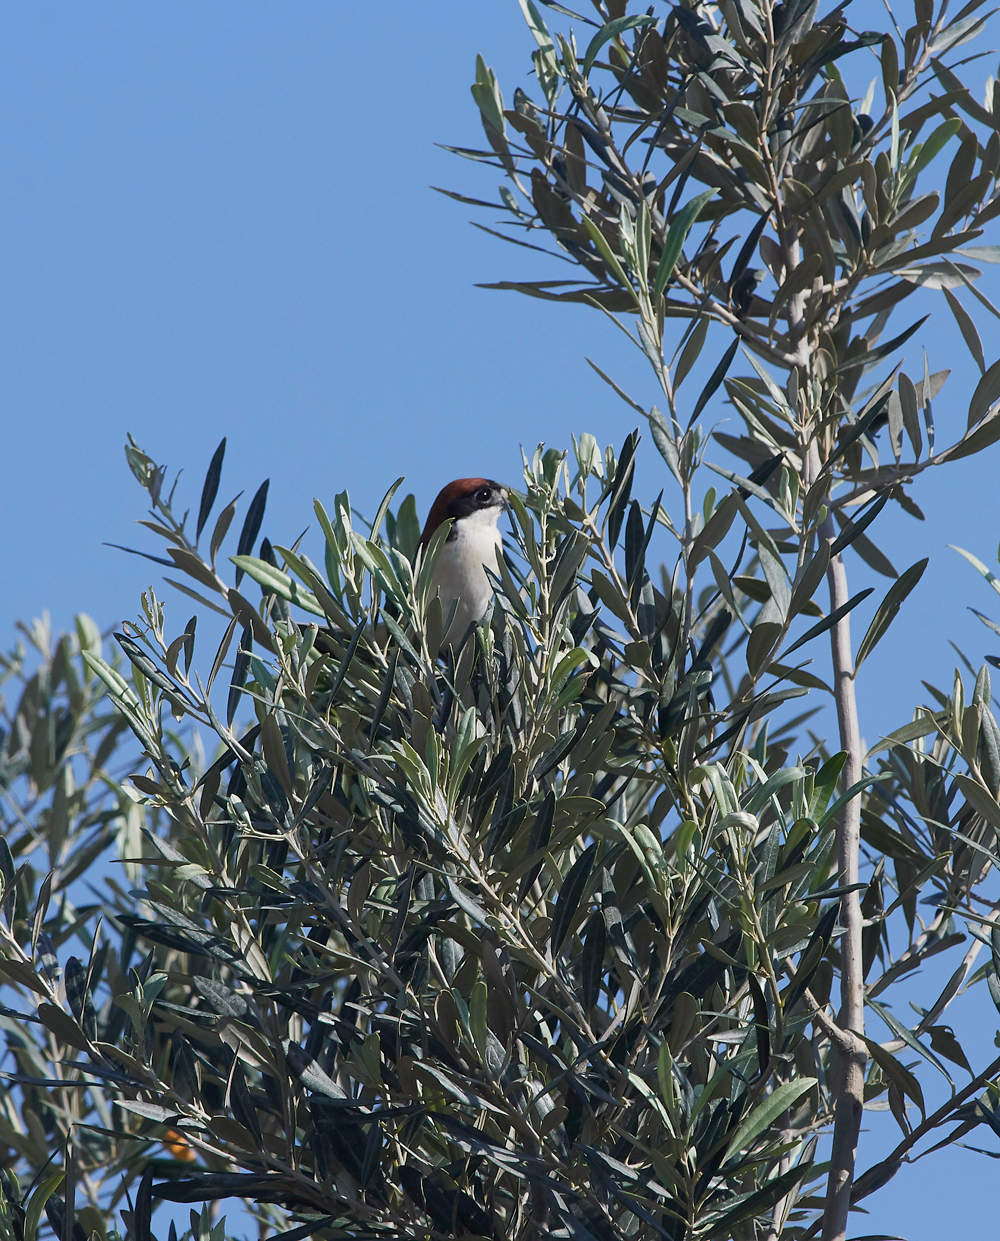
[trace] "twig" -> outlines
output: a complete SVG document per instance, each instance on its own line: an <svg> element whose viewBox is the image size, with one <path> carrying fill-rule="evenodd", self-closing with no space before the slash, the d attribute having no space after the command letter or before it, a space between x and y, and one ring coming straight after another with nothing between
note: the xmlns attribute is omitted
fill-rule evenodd
<svg viewBox="0 0 1000 1241"><path fill-rule="evenodd" d="M911 1131L886 1158L865 1171L854 1183L850 1198L852 1204L860 1201L887 1183L898 1170L908 1153L921 1138L948 1121L949 1117L996 1074L1000 1071L1000 1056L965 1087ZM825 1212L800 1236L800 1241L809 1241L816 1236L826 1216Z"/></svg>

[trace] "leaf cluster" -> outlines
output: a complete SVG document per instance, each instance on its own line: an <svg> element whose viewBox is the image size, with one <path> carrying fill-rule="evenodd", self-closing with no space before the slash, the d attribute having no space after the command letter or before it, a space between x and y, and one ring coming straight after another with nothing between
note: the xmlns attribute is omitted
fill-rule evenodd
<svg viewBox="0 0 1000 1241"><path fill-rule="evenodd" d="M633 496L638 430L603 452L591 435L525 457L491 612L458 650L440 648L448 619L431 587L446 528L421 549L415 499L392 486L369 524L344 492L314 507L320 545L263 538L268 483L217 508L226 442L213 455L192 522L162 467L130 439L125 455L150 504L142 525L160 541L167 582L199 610L181 626L151 588L107 659L91 624L56 646L37 628L38 672L15 653L3 666L24 688L0 738L10 854L0 851L0 969L16 1002L0 1012L17 1065L0 1119L6 1174L0 1205L4 1241L33 1241L44 1213L57 1237L110 1236L117 1209L137 1241L150 1241L153 1203L193 1204L190 1241L224 1241L215 1203L240 1197L260 1225L300 1238L682 1238L815 1237L825 1206L819 1137L835 1113L837 1054L863 1056L865 1107L890 1109L901 1131L893 1152L854 1181L856 1202L883 1185L905 1161L984 1126L998 1134L997 1063L973 1067L944 1016L957 995L983 981L1000 1008L1000 942L990 888L1000 829L1000 740L987 668L941 692L865 756L831 751L812 729L818 699L844 697L924 572L925 560L900 573L867 533L890 499L920 517L909 488L924 468L978 452L998 439L1000 382L959 293L994 311L974 283L992 248L972 246L995 213L1000 144L992 97L976 104L947 59L982 26L975 2L956 14L917 0L914 25L901 36L850 31L844 9L738 0L628 14L622 0L596 5L585 35L551 34L532 0L523 0L540 96L505 108L496 78L481 60L473 90L490 149L463 153L504 170L501 205L519 243L548 239L581 279L508 285L537 297L596 305L629 333L653 369L665 413L608 382L647 426L681 503ZM919 288L941 289L982 374L955 442L936 452L932 404L948 372L904 373L899 352L923 321L882 342L891 312ZM807 666L818 639L839 639L871 590L848 595L841 556L848 549L892 581L832 685ZM845 912L861 904L862 988L882 1042L838 1025L835 994L844 977ZM932 956L955 956L947 985L910 1027L889 998ZM102 905L77 907L68 891L115 833L130 889L108 880ZM746 466L710 465L700 415L724 391L746 432L714 439ZM688 413L677 399L715 323L734 334ZM835 846L838 824L859 805L863 875L845 884ZM841 70L877 48L884 103L852 99ZM127 728L142 752L126 785L106 769ZM703 463L724 483L695 502L693 480ZM947 149L954 151L942 189L920 191ZM928 1104L927 1074L935 1074L945 1102ZM50 855L44 874L28 857L43 842ZM880 463L876 437L885 428L892 460ZM729 374L742 345L750 373Z"/></svg>
<svg viewBox="0 0 1000 1241"><path fill-rule="evenodd" d="M805 1230L823 1169L815 1139L831 1115L831 1040L839 1035L825 1008L839 968L834 827L843 804L860 793L873 868L866 884L869 1004L885 1013L896 1043L872 1044L866 1096L893 1109L902 1129L897 1165L918 1138L956 1120L964 1131L990 1122L984 1087L995 1066L955 1084L964 1054L941 1015L972 976L966 938L954 925L995 862L993 720L985 671L967 708L961 689L888 742L887 758L854 790L840 786L844 756L816 749L788 763L794 721L768 735L763 720L805 686L729 697L719 621L699 620L686 657L678 656L685 594L667 579L654 587L644 561L658 503L646 515L630 494L636 436L616 455L581 436L572 473L565 454L538 451L526 464L491 618L443 663L436 657L445 618L426 587L436 546L416 554L411 497L362 535L346 495L324 519L325 572L292 548L232 559L262 589L259 605L223 584L232 617L203 682L193 625L170 637L163 604L147 592L142 620L118 635L131 673L88 650L84 660L143 746L147 772L131 777L151 824L127 860L141 885L93 937L90 958L48 974L26 913L4 922L4 971L38 1003L34 1022L19 1020L24 1106L59 1075L76 1111L57 1120L78 1178L106 1176L105 1211L121 1200L111 1178L140 1179L130 1226L145 1238L140 1202L206 1203L191 1223L194 1237L218 1199L240 1195L266 1225L281 1219L324 1236L622 1235L722 1238L778 1214L789 1236ZM892 1017L884 993L933 954L958 948L966 954L948 988L912 1031ZM192 548L160 490L153 509L202 586L217 571ZM932 1113L907 1058L914 1051L945 1076L951 1103ZM215 734L219 753L209 764L175 730L178 715ZM931 892L934 918L917 918L917 902ZM242 628L227 687L219 675ZM43 1151L23 1148L21 1158L37 1168Z"/></svg>

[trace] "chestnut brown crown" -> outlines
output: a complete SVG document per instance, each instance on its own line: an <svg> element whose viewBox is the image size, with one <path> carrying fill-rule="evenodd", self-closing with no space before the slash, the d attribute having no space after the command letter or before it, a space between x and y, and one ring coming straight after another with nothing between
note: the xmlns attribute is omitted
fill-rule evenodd
<svg viewBox="0 0 1000 1241"><path fill-rule="evenodd" d="M506 508L506 488L496 481L484 478L464 478L452 481L441 490L430 509L420 540L421 546L425 546L439 526L449 518L458 520L479 510L497 507Z"/></svg>

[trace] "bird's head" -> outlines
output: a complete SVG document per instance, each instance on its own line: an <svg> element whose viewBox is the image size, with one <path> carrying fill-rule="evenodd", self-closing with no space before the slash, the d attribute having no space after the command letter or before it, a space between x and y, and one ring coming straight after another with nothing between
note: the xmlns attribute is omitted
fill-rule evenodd
<svg viewBox="0 0 1000 1241"><path fill-rule="evenodd" d="M450 518L454 522L449 537L449 542L457 537L460 524L470 531L474 529L495 529L499 518L507 506L508 489L498 482L483 478L465 478L452 481L440 491L431 508L421 536L421 545L425 547L434 533L442 523Z"/></svg>

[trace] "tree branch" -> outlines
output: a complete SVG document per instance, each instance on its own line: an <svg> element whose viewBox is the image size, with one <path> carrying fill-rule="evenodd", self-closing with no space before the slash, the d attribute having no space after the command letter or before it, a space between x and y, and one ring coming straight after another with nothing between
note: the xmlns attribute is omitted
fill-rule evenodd
<svg viewBox="0 0 1000 1241"><path fill-rule="evenodd" d="M855 1182L850 1196L852 1204L860 1201L883 1186L896 1174L908 1153L919 1140L935 1129L948 1122L950 1116L1000 1071L1000 1056L966 1086L910 1132L887 1157L867 1170ZM825 1214L817 1218L801 1237L800 1241L812 1241L826 1219Z"/></svg>

